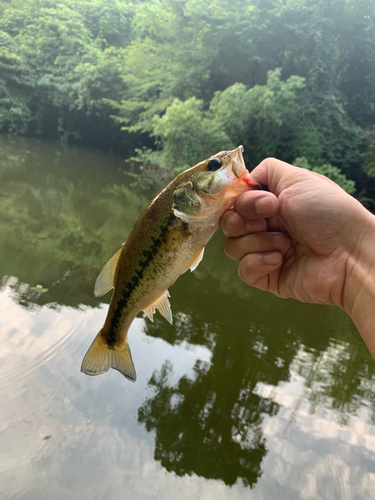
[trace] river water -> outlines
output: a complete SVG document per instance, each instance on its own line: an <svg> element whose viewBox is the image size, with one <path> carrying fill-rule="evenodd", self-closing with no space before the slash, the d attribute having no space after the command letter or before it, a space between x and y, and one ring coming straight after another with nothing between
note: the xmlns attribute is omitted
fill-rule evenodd
<svg viewBox="0 0 375 500"><path fill-rule="evenodd" d="M140 212L155 194L146 182L127 174L123 159L92 151L64 148L54 143L0 137L0 499L77 500L222 499L374 499L375 483L375 366L354 326L342 311L332 307L302 304L292 300L283 300L245 286L236 275L236 265L223 254L223 236L219 230L207 247L204 260L193 273L187 272L170 290L174 323L171 327L157 312L154 324L140 314L129 330L129 340L138 377L134 385L115 370L94 378L80 373L81 360L105 320L110 294L98 300L93 297L94 282L104 263L115 253L125 239Z"/></svg>

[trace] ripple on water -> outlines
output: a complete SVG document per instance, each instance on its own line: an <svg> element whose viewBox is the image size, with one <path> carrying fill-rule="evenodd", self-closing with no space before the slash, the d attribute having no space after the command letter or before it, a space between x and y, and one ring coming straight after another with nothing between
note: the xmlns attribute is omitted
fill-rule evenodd
<svg viewBox="0 0 375 500"><path fill-rule="evenodd" d="M75 349L79 332L83 330L87 321L87 314L82 315L79 311L68 308L58 311L45 307L37 311L25 310L12 300L10 290L6 287L0 294L0 340L2 347L0 357L1 368L0 377L0 393L11 386L18 390L22 388L33 372L52 362L60 351L67 352Z"/></svg>

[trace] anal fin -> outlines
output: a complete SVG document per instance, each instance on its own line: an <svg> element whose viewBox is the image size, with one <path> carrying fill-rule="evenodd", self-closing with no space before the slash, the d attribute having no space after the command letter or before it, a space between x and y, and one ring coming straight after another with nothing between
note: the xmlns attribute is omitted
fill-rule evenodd
<svg viewBox="0 0 375 500"><path fill-rule="evenodd" d="M143 310L143 311L153 323L153 316L157 308L167 321L171 324L173 324L173 318L170 303L168 297L171 297L167 289L160 297L149 306Z"/></svg>

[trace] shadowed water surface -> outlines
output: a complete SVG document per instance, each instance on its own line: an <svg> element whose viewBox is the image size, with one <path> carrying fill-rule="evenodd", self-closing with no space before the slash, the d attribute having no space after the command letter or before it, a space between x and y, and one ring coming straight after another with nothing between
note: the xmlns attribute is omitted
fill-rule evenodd
<svg viewBox="0 0 375 500"><path fill-rule="evenodd" d="M135 187L121 159L90 151L64 149L54 144L0 137L0 499L189 499L372 499L375 486L375 431L374 364L351 321L338 309L285 301L247 287L236 276L236 265L224 256L222 235L218 232L207 247L205 258L194 273L187 273L170 289L174 322L173 327L157 314L155 324L139 316L130 328L129 339L138 376L134 385L113 369L99 377L87 377L79 372L82 358L104 321L110 294L99 301L93 298L94 282L99 271L125 239L140 212L156 193Z"/></svg>

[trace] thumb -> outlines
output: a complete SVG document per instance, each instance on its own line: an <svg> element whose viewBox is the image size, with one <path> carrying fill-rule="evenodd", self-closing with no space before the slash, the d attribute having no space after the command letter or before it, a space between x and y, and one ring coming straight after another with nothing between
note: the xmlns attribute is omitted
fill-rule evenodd
<svg viewBox="0 0 375 500"><path fill-rule="evenodd" d="M273 193L277 196L285 189L290 186L297 183L301 179L305 177L308 172L304 169L290 165L290 164L274 158L267 158L260 163L251 173L253 178L268 187L269 191Z"/></svg>

